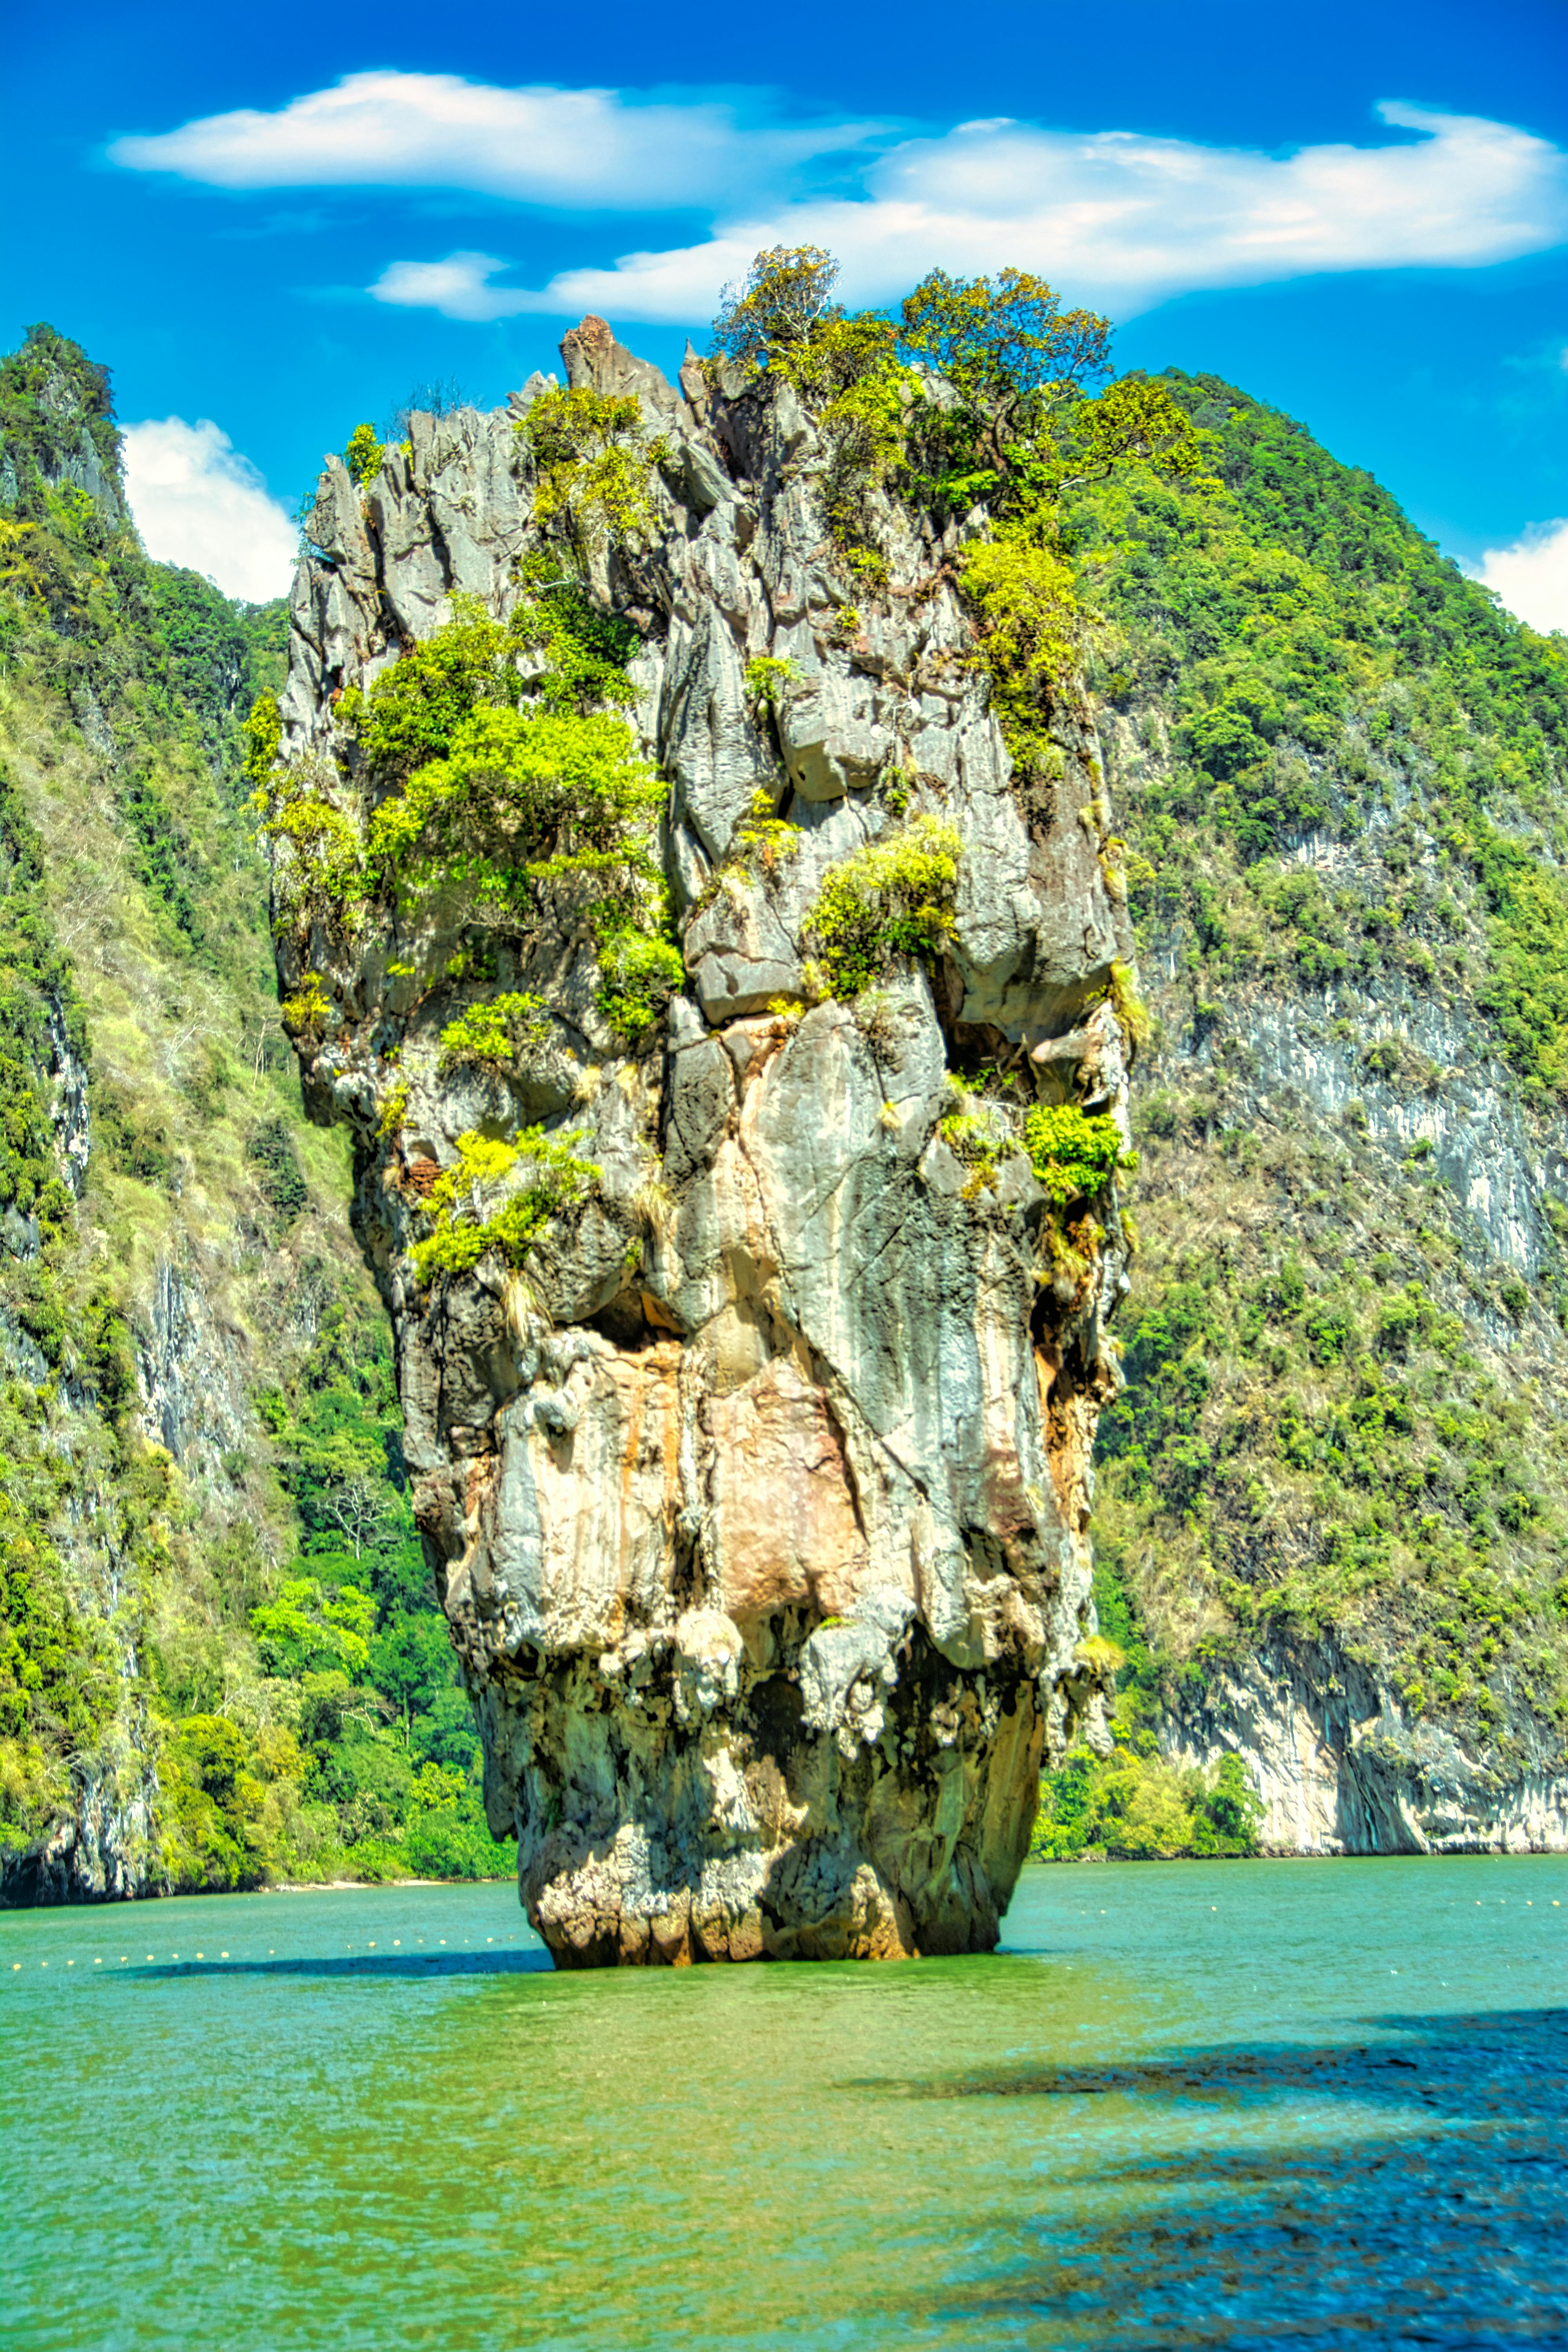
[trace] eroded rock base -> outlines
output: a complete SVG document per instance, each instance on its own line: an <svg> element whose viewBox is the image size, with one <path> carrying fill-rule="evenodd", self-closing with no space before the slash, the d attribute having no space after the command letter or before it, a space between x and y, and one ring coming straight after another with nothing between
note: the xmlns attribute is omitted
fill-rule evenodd
<svg viewBox="0 0 1568 2352"><path fill-rule="evenodd" d="M1026 1847L1037 1797L1043 1728L1031 1677L960 1672L941 1658L917 1626L908 1635L895 1685L828 1733L806 1722L811 1681L780 1657L760 1671L747 1664L726 1721L679 1724L690 1705L679 1663L654 1668L613 1706L597 1678L577 1668L546 1670L534 1681L510 1680L491 1694L488 1744L494 1776L509 1776L519 1832L521 1892L531 1921L561 1966L684 1965L704 1960L893 1958L991 1950Z"/></svg>

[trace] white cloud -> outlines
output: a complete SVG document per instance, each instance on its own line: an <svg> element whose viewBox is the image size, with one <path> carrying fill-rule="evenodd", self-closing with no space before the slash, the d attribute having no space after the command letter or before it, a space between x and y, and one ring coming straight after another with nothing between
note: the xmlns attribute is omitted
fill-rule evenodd
<svg viewBox="0 0 1568 2352"><path fill-rule="evenodd" d="M502 258L478 252L458 251L437 262L401 261L392 264L368 290L378 301L393 305L432 309L447 317L468 321L489 321L535 306L535 297L489 286L487 280L508 265Z"/></svg>
<svg viewBox="0 0 1568 2352"><path fill-rule="evenodd" d="M1478 568L1479 577L1518 617L1540 632L1568 631L1568 518L1532 527L1511 548L1485 551Z"/></svg>
<svg viewBox="0 0 1568 2352"><path fill-rule="evenodd" d="M477 320L596 308L626 320L684 321L710 314L720 289L765 244L817 242L839 255L850 300L886 300L936 264L969 275L1007 263L1037 269L1068 292L1126 316L1176 294L1328 271L1411 266L1475 267L1543 249L1568 236L1568 156L1547 142L1510 125L1389 100L1377 110L1391 131L1415 134L1377 146L1322 144L1279 155L1120 131L1068 133L1007 118L971 121L932 135L894 137L891 125L744 123L720 98L650 99L613 89L487 86L455 76L384 70L356 74L269 113L249 109L195 121L165 134L121 138L109 151L116 163L237 189L321 185L454 188L545 206L653 215L677 206L709 215L713 226L695 244L627 253L611 267L571 267L540 289L489 284L505 263L487 254L394 261L371 290L378 299Z"/></svg>
<svg viewBox="0 0 1568 2352"><path fill-rule="evenodd" d="M542 205L648 212L677 206L712 207L762 185L777 186L803 161L864 143L876 126L743 127L728 103L647 101L610 89L483 86L456 76L385 70L350 75L333 88L302 96L273 114L248 109L201 119L163 135L121 137L108 151L115 163L234 189L338 185L436 186L459 188Z"/></svg>
<svg viewBox="0 0 1568 2352"><path fill-rule="evenodd" d="M626 254L612 268L567 269L517 307L559 313L587 307L626 319L682 321L710 310L721 286L767 244L818 242L841 257L847 298L874 303L895 296L934 265L973 275L1006 264L1037 269L1068 292L1125 317L1181 292L1276 280L1308 273L1409 266L1475 267L1547 248L1568 236L1568 156L1544 141L1506 125L1388 102L1379 111L1390 125L1421 133L1416 140L1374 148L1310 146L1284 158L1121 132L1066 134L1016 122L964 125L941 137L902 142L869 165L863 196L800 202L721 221L710 239L682 248Z"/></svg>
<svg viewBox="0 0 1568 2352"><path fill-rule="evenodd" d="M192 424L174 416L127 425L123 434L126 490L147 553L211 577L226 595L261 602L288 592L297 554L298 534L282 506L268 495L259 473L210 418Z"/></svg>

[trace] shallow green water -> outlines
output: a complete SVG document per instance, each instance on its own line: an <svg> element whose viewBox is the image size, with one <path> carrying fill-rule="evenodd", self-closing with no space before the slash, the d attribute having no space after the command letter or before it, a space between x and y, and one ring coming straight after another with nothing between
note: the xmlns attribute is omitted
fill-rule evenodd
<svg viewBox="0 0 1568 2352"><path fill-rule="evenodd" d="M10 2352L217 2346L221 2352L476 2352L722 2346L733 2352L882 2352L884 2347L1568 2345L1568 1863L1531 1858L1035 1869L1026 1873L998 1957L882 1967L767 1967L554 1977L505 1885L195 1899L100 1910L0 1915L0 2342Z"/></svg>

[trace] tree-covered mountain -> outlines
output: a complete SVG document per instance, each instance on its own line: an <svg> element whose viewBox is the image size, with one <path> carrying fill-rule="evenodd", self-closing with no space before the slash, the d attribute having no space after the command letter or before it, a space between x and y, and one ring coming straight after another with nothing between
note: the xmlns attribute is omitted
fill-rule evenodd
<svg viewBox="0 0 1568 2352"><path fill-rule="evenodd" d="M1338 464L1297 425L1212 377L1165 380L1210 442L1211 484L1167 484L1133 472L1078 499L1070 523L1081 593L1101 616L1092 675L1153 1033L1135 1089L1142 1253L1121 1324L1126 1393L1101 1423L1098 1536L1102 1619L1125 1646L1122 1755L1103 1768L1081 1759L1048 1803L1044 1843L1136 1851L1183 1838L1180 1762L1239 1746L1270 1803L1274 1837L1380 1845L1541 1833L1568 1773L1568 646L1521 625L1424 539L1370 477Z"/></svg>
<svg viewBox="0 0 1568 2352"><path fill-rule="evenodd" d="M205 579L146 559L125 505L108 374L63 336L38 326L0 373L0 1900L251 1885L267 1876L505 1870L478 1810L476 1743L408 1510L384 1320L345 1229L346 1168L338 1141L308 1129L276 1006L265 877L242 772L243 721L257 694L281 680L286 609L233 605Z"/></svg>
<svg viewBox="0 0 1568 2352"><path fill-rule="evenodd" d="M1234 1851L1255 1839L1314 1847L1563 1841L1568 1802L1568 647L1522 628L1414 530L1387 495L1275 413L1215 380L1169 375L1155 389L1205 436L1202 462L1045 486L1062 499L1060 532L964 558L974 643L1016 754L1050 762L1027 732L1070 667L1086 664L1110 803L1080 813L1108 885L1133 918L1151 1029L1133 1083L1140 1249L1119 1323L1124 1390L1100 1426L1096 1673L1120 1657L1115 1753L1078 1752L1047 1783L1037 1845L1042 1853ZM125 508L107 373L43 327L0 365L0 1881L6 1900L246 1884L265 1876L508 1869L481 1821L477 1747L410 1513L385 1319L347 1232L347 1151L305 1124L277 1004L265 874L243 771L246 714L283 681L284 608L246 608L142 551ZM888 584L877 547L883 498L959 510L981 480L947 410L881 398L851 320L837 322L799 383L837 456L826 495L847 585L835 628L852 646ZM962 1066L971 1109L948 1124L962 1151L995 1074L984 1039ZM763 661L753 699L795 690Z"/></svg>

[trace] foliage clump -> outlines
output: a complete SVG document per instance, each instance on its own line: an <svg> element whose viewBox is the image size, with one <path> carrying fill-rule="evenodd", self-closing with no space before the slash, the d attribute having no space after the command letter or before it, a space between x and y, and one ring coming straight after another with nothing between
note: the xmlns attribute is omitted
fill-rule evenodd
<svg viewBox="0 0 1568 2352"><path fill-rule="evenodd" d="M437 1179L421 1206L431 1229L412 1252L416 1279L426 1286L441 1275L466 1274L489 1251L494 1249L509 1267L521 1271L534 1243L554 1214L583 1198L599 1181L597 1164L578 1158L572 1148L579 1134L550 1135L532 1126L510 1144L470 1130L458 1139L458 1161Z"/></svg>
<svg viewBox="0 0 1568 2352"><path fill-rule="evenodd" d="M1249 1784L1240 1755L1227 1752L1210 1769L1174 1766L1159 1757L1152 1732L1136 1744L1120 1738L1106 1759L1083 1746L1073 1750L1061 1769L1043 1777L1040 1807L1031 1838L1030 1855L1039 1861L1077 1861L1088 1858L1131 1860L1236 1857L1256 1854L1264 1808Z"/></svg>
<svg viewBox="0 0 1568 2352"><path fill-rule="evenodd" d="M962 579L980 631L979 660L992 681L992 705L1011 754L1021 770L1035 774L1061 764L1050 733L1050 716L1059 690L1080 656L1079 609L1071 565L1057 551L1023 532L976 542L964 556Z"/></svg>
<svg viewBox="0 0 1568 2352"><path fill-rule="evenodd" d="M516 1064L530 1048L541 1045L550 1034L550 1016L544 1000L534 992L505 993L477 1004L441 1029L439 1068L444 1072L468 1064L496 1072Z"/></svg>
<svg viewBox="0 0 1568 2352"><path fill-rule="evenodd" d="M363 490L380 470L384 456L384 446L372 424L361 422L354 429L344 450L344 462L351 478Z"/></svg>
<svg viewBox="0 0 1568 2352"><path fill-rule="evenodd" d="M1078 1105L1035 1105L1025 1114L1024 1139L1036 1175L1051 1201L1058 1206L1101 1192L1118 1170L1130 1170L1136 1165L1135 1156L1128 1151L1116 1119L1108 1113L1085 1113Z"/></svg>
<svg viewBox="0 0 1568 2352"><path fill-rule="evenodd" d="M788 686L804 677L800 665L791 657L758 656L748 660L743 674L746 693L752 702L770 710L776 710Z"/></svg>
<svg viewBox="0 0 1568 2352"><path fill-rule="evenodd" d="M452 619L361 691L343 695L337 713L379 799L359 818L343 809L341 782L276 765L275 712L262 700L252 716L253 762L265 835L291 853L279 866L275 894L285 924L323 916L352 932L374 903L455 899L469 924L504 932L530 926L546 885L559 905L582 908L600 954L599 1009L616 1034L633 1044L647 1033L684 976L671 935L668 890L649 845L665 790L618 711L634 695L624 667L637 641L627 624L599 610L577 580L534 581L510 625L492 620L475 599L458 599ZM300 997L296 1027L313 1009Z"/></svg>
<svg viewBox="0 0 1568 2352"><path fill-rule="evenodd" d="M952 921L962 843L955 827L929 814L895 832L882 835L828 869L806 923L806 933L833 996L850 1000L881 976L895 955L931 960L943 951Z"/></svg>
<svg viewBox="0 0 1568 2352"><path fill-rule="evenodd" d="M1205 445L1164 383L1138 376L1108 383L1110 325L1099 313L1068 308L1038 275L1011 268L973 279L931 271L892 312L847 313L833 299L838 266L824 249L805 246L759 253L744 282L728 290L715 323L715 349L764 394L787 383L815 414L821 439L820 496L834 541L850 575L873 594L890 584L879 540L878 498L890 491L936 535L952 517L988 508L994 534L968 555L961 577L979 623L980 659L993 679L999 715L1016 760L1026 770L1051 766L1047 715L1082 650L1084 615L1059 533L1063 495L1133 464L1183 482L1202 478Z"/></svg>
<svg viewBox="0 0 1568 2352"><path fill-rule="evenodd" d="M663 801L663 786L639 755L626 721L606 712L580 717L546 709L526 711L482 706L455 725L447 752L416 768L403 793L384 802L366 827L365 856L395 870L404 888L419 897L456 886L478 907L508 905L525 896L527 880L540 874L557 880L571 871L592 875L597 889L626 894L652 877L647 859L633 844Z"/></svg>
<svg viewBox="0 0 1568 2352"><path fill-rule="evenodd" d="M1016 1149L1016 1140L1004 1112L997 1104L965 1097L962 1107L945 1114L939 1122L938 1132L958 1160L972 1171L965 1197L970 1197L995 1182L997 1161L1011 1149Z"/></svg>
<svg viewBox="0 0 1568 2352"><path fill-rule="evenodd" d="M595 1003L614 1034L635 1046L652 1030L686 979L682 952L672 940L640 927L635 909L609 908L596 910L595 927L602 978Z"/></svg>
<svg viewBox="0 0 1568 2352"><path fill-rule="evenodd" d="M309 1202L309 1188L299 1160L289 1123L282 1116L276 1115L260 1122L251 1134L247 1146L247 1157L257 1169L259 1187L277 1220L279 1232L284 1232L295 1223Z"/></svg>
<svg viewBox="0 0 1568 2352"><path fill-rule="evenodd" d="M795 356L809 348L814 334L837 314L833 298L840 266L824 247L771 247L756 255L742 282L724 288L713 331L714 350L737 364L745 377L753 378L768 367L787 367Z"/></svg>
<svg viewBox="0 0 1568 2352"><path fill-rule="evenodd" d="M1110 1719L1113 1750L1102 1759L1083 1744L1071 1750L1061 1767L1042 1776L1039 1809L1030 1844L1037 1860L1212 1858L1256 1853L1264 1811L1238 1755L1225 1754L1208 1769L1171 1764L1160 1753L1157 1727L1167 1694L1162 1668L1114 1559L1102 1549L1094 1568L1093 1594L1100 1632L1079 1647L1079 1662L1095 1664L1115 1692Z"/></svg>
<svg viewBox="0 0 1568 2352"><path fill-rule="evenodd" d="M543 529L562 531L583 568L607 543L639 540L651 534L658 521L652 489L658 462L667 452L661 439L646 437L637 399L605 395L588 386L549 389L533 401L515 429L531 447L538 472L534 503L534 520Z"/></svg>
<svg viewBox="0 0 1568 2352"><path fill-rule="evenodd" d="M377 782L404 782L419 766L449 753L458 730L479 707L516 707L523 688L516 666L516 646L504 625L489 616L476 598L456 598L451 620L410 648L374 680L367 693L353 688L342 698L337 715L341 725L353 727L363 760Z"/></svg>

